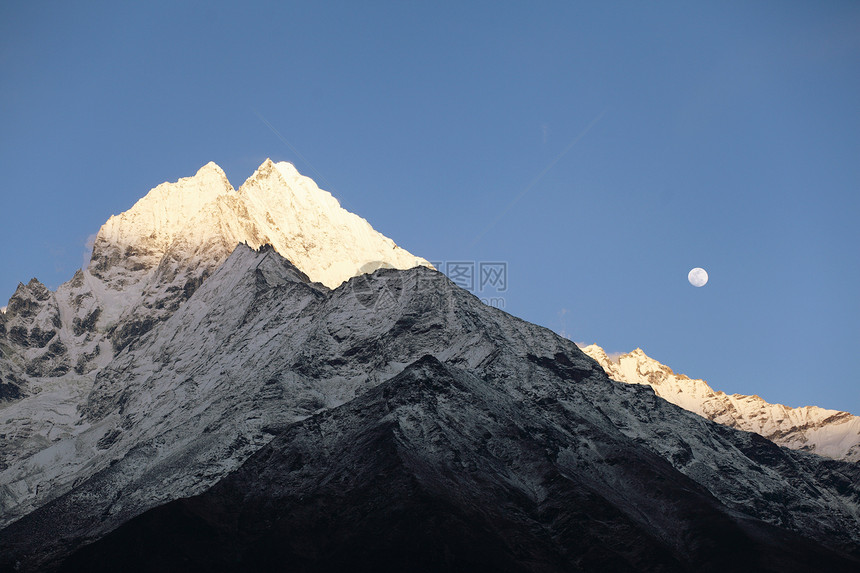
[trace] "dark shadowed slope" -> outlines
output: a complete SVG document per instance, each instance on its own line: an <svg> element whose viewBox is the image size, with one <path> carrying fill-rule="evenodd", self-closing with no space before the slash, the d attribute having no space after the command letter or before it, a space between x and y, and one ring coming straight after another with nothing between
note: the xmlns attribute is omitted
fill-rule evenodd
<svg viewBox="0 0 860 573"><path fill-rule="evenodd" d="M816 542L728 508L703 487L674 469L670 463L624 436L569 409L563 400L518 401L492 380L483 380L426 355L395 377L349 403L292 425L237 470L206 493L150 510L65 560L62 571L598 571L855 571L860 562L827 549ZM787 452L764 447L764 452L750 452L752 461L769 465ZM744 446L748 435L729 430L725 435L727 442ZM562 399L578 392L573 384L558 386Z"/></svg>

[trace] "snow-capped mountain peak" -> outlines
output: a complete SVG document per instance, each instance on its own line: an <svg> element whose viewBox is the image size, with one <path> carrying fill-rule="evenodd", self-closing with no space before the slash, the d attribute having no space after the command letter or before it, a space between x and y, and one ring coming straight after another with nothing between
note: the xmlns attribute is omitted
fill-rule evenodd
<svg viewBox="0 0 860 573"><path fill-rule="evenodd" d="M639 348L629 353L612 358L599 346L592 344L582 348L583 352L595 359L612 379L623 382L650 385L657 395L676 405L716 422L746 431L755 432L781 445L795 449L810 451L823 456L851 461L860 461L860 417L848 413L811 406L793 408L779 404L772 404L755 395L728 394L714 390L703 380L690 378L649 357Z"/></svg>
<svg viewBox="0 0 860 573"><path fill-rule="evenodd" d="M111 217L98 233L90 270L97 274L119 262L128 269L137 271L152 269L172 248L174 260L191 253L194 266L220 264L238 243L245 243L255 248L268 243L315 280L333 288L357 274L369 263L382 262L389 266L403 269L418 265L428 265L427 261L412 255L372 228L364 219L345 210L330 193L319 188L313 180L300 174L291 163L266 160L236 192L221 169L211 161L193 176L157 186L125 213Z"/></svg>
<svg viewBox="0 0 860 573"><path fill-rule="evenodd" d="M221 168L210 161L192 176L157 185L125 212L110 217L97 233L89 266L49 296L41 297L31 316L9 325L26 339L35 332L36 343L22 351L22 360L34 375L60 376L72 370L84 375L108 363L113 355L156 325L170 317L223 262L240 243L255 249L268 244L314 281L333 289L352 277L383 267L406 269L416 266L430 266L426 260L411 254L374 229L364 219L343 209L330 193L319 188L313 180L300 174L291 163L266 160L238 190L234 189Z"/></svg>
<svg viewBox="0 0 860 573"><path fill-rule="evenodd" d="M291 163L266 161L239 189L237 211L255 223L242 240L255 248L266 243L271 243L277 252L293 262L313 280L334 288L350 278L363 273L369 267L388 266L403 269L419 266L430 266L426 260L412 255L372 228L364 219L345 210L330 193L319 188L313 180L300 174Z"/></svg>

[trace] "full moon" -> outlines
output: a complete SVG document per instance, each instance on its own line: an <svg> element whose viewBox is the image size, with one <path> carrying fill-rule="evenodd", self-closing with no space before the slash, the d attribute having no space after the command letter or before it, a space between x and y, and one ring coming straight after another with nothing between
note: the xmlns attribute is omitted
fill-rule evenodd
<svg viewBox="0 0 860 573"><path fill-rule="evenodd" d="M702 268L697 267L689 271L688 275L688 279L691 284L696 287L701 287L705 285L708 281L708 273Z"/></svg>

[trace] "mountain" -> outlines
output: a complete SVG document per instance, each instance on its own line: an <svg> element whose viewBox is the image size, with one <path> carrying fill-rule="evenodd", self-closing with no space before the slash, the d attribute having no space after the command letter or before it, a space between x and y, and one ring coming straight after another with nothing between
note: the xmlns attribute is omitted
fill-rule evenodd
<svg viewBox="0 0 860 573"><path fill-rule="evenodd" d="M286 182L280 166L267 162L236 193L210 164L194 177L169 185L103 227L88 269L53 293L33 280L10 300L3 343L0 370L19 391L0 405L3 466L0 470L0 570L50 571L337 570L500 570L517 571L692 570L854 571L860 563L860 465L782 448L759 436L717 424L667 402L646 386L615 382L571 341L491 307L381 236L355 237L365 227L340 211L309 216L327 202L323 191L303 195ZM282 221L280 209L300 209L301 233ZM99 349L81 368L57 369ZM228 241L238 227L247 233L231 248ZM175 219L172 212L188 208L195 215Z"/></svg>
<svg viewBox="0 0 860 573"><path fill-rule="evenodd" d="M0 470L62 438L74 436L83 426L76 409L87 396L97 375L126 347L135 343L156 325L168 319L227 258L238 243L258 247L268 243L303 269L313 280L334 287L353 276L382 267L403 268L430 263L408 253L357 216L341 208L337 200L287 163L266 160L236 192L219 166L209 162L192 177L156 186L125 213L110 218L98 232L89 264L53 293L36 279L19 285L0 318L0 401L39 395L13 407L0 408L0 422L6 430L0 449Z"/></svg>
<svg viewBox="0 0 860 573"><path fill-rule="evenodd" d="M587 355L596 360L612 379L624 382L651 386L657 395L664 399L710 420L742 430L757 433L782 446L811 452L827 457L854 462L860 461L860 417L844 412L811 406L795 408L769 403L758 396L736 394L730 395L714 390L704 381L677 374L670 368L649 357L640 349L611 359L601 347L593 344L581 348Z"/></svg>
<svg viewBox="0 0 860 573"><path fill-rule="evenodd" d="M82 375L105 366L115 354L161 321L166 320L231 253L240 242L256 248L267 243L300 267L314 280L333 288L353 276L383 267L406 268L430 263L412 255L376 231L365 220L341 208L337 200L288 163L266 160L238 190L234 190L220 167L210 162L193 176L155 187L126 212L110 218L98 231L89 265L53 293L35 279L19 287L9 302L6 314L9 344L16 346L18 362L26 365L28 375L35 377L58 377L73 371Z"/></svg>

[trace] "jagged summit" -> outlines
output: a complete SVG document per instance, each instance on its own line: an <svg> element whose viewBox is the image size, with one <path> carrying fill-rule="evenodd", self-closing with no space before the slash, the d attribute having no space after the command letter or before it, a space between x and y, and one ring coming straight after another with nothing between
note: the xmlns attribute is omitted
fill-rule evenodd
<svg viewBox="0 0 860 573"><path fill-rule="evenodd" d="M226 178L226 175L223 170L218 164L213 161L209 161L203 166L199 169L196 175L200 175L203 172L207 172L211 171L220 174Z"/></svg>
<svg viewBox="0 0 860 573"><path fill-rule="evenodd" d="M703 380L690 378L682 374L677 374L670 368L651 358L640 347L629 353L611 357L599 346L593 344L581 348L583 352L595 359L613 380L651 386L657 395L676 405L716 422L746 431L755 432L781 445L794 449L810 451L823 456L850 461L860 461L860 417L844 412L811 406L793 408L779 404L772 404L755 395L727 394L714 390Z"/></svg>
<svg viewBox="0 0 860 573"><path fill-rule="evenodd" d="M364 219L346 211L330 193L319 188L311 179L300 174L291 163L266 160L236 192L221 168L210 161L193 176L157 186L125 213L111 217L99 232L95 244L90 270L98 275L122 260L124 267L136 271L152 269L167 255L177 258L181 249L197 251L202 246L209 247L205 254L221 262L236 244L244 242L255 247L269 243L282 255L304 270L312 279L333 288L355 275L368 263L382 261L397 269L429 264L426 260L413 256L373 229Z"/></svg>
<svg viewBox="0 0 860 573"><path fill-rule="evenodd" d="M235 206L224 200L224 206L235 209L238 220L246 218L253 222L252 226L246 226L242 237L253 247L268 241L283 256L294 263L312 279L333 288L352 277L363 273L368 264L402 269L430 265L426 260L412 255L376 231L363 219L345 210L330 193L319 188L313 180L300 174L292 164L266 160L238 190Z"/></svg>
<svg viewBox="0 0 860 573"><path fill-rule="evenodd" d="M165 182L152 189L129 210L121 214L112 216L101 228L94 244L93 260L89 267L98 266L102 258L102 251L113 248L136 247L146 249L147 255L154 256L163 255L170 243L200 212L207 205L220 196L234 191L222 169L211 161L198 170L194 176L183 178L174 183Z"/></svg>

